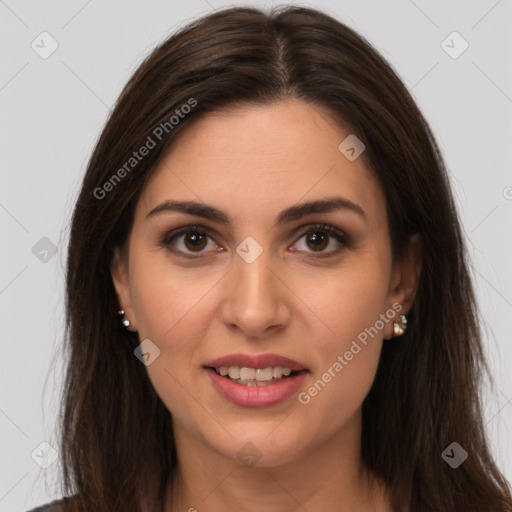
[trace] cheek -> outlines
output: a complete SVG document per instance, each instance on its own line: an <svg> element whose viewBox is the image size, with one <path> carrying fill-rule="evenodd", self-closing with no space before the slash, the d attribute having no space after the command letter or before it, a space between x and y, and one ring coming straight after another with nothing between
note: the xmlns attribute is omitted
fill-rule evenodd
<svg viewBox="0 0 512 512"><path fill-rule="evenodd" d="M201 371L198 361L198 353L201 349L201 341L204 336L206 326L211 320L211 314L207 307L207 292L212 286L209 282L199 278L193 282L181 273L170 271L170 265L160 264L140 258L136 261L134 257L133 266L137 270L132 277L134 285L132 298L137 319L137 324L140 341L149 339L158 347L159 355L146 369L149 378L156 392L169 411L181 418L191 418L198 414L195 400L191 400L191 396L199 396L195 387L195 382Z"/></svg>
<svg viewBox="0 0 512 512"><path fill-rule="evenodd" d="M304 390L298 397L299 404L303 404L306 421L313 432L323 436L333 435L353 418L361 406L373 383L378 366L382 345L383 332L380 317L383 312L384 294L365 283L355 278L351 284L359 286L352 288L346 280L343 289L337 290L341 299L334 304L327 304L324 313L325 322L330 325L335 334L317 341L318 362Z"/></svg>
<svg viewBox="0 0 512 512"><path fill-rule="evenodd" d="M380 320L381 314L385 313L388 299L389 263L380 259L376 250L370 250L349 259L341 266L320 279L313 286L312 281L302 279L297 294L301 296L317 317L316 322L321 330L316 343L319 353L325 364L329 363L335 354L341 354L350 349L353 340L367 341L366 349L359 354L358 360L368 358L372 365L377 358L380 350L378 343L369 344L369 340L377 341L383 337L383 328L385 324Z"/></svg>
<svg viewBox="0 0 512 512"><path fill-rule="evenodd" d="M353 424L352 420L357 417L365 398L370 390L375 377L381 345L380 341L374 339L372 347L364 348L359 343L359 349L352 345L348 350L352 355L350 361L346 356L346 351L334 354L329 363L319 372L313 376L305 389L297 396L302 408L302 418L313 438L327 439L346 427L351 430L349 425ZM356 435L354 441L358 440Z"/></svg>
<svg viewBox="0 0 512 512"><path fill-rule="evenodd" d="M317 365L305 393L300 401L319 417L328 417L333 421L332 426L343 424L360 407L372 384L377 370L382 344L384 328L391 320L385 316L388 287L388 262L381 261L375 252L361 256L332 276L321 294L319 289L310 297L315 304L322 323L329 327L328 336L319 336L316 341Z"/></svg>
<svg viewBox="0 0 512 512"><path fill-rule="evenodd" d="M185 335L191 342L197 337L190 334L196 327L198 330L207 313L204 306L208 304L208 293L215 284L215 276L209 276L197 271L187 271L174 266L164 257L155 257L154 253L142 253L134 255L132 262L133 273L131 280L133 284L132 291L132 301L137 318L139 336L157 340L169 350L173 344L183 347L184 343L178 343Z"/></svg>

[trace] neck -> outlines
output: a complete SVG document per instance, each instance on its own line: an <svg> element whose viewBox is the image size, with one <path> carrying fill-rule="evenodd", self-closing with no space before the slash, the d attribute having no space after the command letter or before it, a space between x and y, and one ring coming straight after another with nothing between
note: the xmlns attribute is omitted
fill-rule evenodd
<svg viewBox="0 0 512 512"><path fill-rule="evenodd" d="M361 512L369 510L373 512L389 512L384 488L363 465L360 454L361 412L357 413L345 426L343 431L335 433L328 439L306 451L301 451L298 456L283 463L250 467L244 465L237 460L223 456L202 441L192 436L185 428L174 422L174 434L178 458L178 468L169 487L167 512L194 511L243 510L249 512L297 512L307 510L330 510L338 512Z"/></svg>

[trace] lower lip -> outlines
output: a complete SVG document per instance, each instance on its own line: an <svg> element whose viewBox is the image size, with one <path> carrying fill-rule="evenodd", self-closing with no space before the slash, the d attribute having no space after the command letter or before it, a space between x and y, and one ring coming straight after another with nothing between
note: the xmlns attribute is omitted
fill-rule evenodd
<svg viewBox="0 0 512 512"><path fill-rule="evenodd" d="M239 384L217 374L215 370L208 368L206 369L212 380L215 387L221 395L233 404L244 407L265 407L277 404L289 398L297 389L300 386L308 372L302 371L293 376L287 377L280 380L273 384L262 386L250 386Z"/></svg>

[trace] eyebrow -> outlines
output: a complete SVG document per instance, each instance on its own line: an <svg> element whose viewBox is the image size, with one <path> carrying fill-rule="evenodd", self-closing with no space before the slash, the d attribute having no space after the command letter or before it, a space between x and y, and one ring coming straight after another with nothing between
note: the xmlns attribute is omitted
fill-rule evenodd
<svg viewBox="0 0 512 512"><path fill-rule="evenodd" d="M357 214L366 220L366 215L363 209L357 204L351 201L341 197L333 197L331 198L312 201L292 206L280 212L277 218L276 224L280 225L292 222L311 214L320 213L329 213L334 211L343 210L349 211ZM159 214L171 212L177 212L201 217L224 224L229 225L231 222L228 214L210 205L192 201L184 201L166 200L151 210L145 217L149 218Z"/></svg>

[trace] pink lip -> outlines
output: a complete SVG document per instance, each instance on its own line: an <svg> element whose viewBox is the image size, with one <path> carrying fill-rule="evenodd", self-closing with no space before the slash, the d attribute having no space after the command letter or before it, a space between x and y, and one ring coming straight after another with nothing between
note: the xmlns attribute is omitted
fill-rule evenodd
<svg viewBox="0 0 512 512"><path fill-rule="evenodd" d="M305 366L298 362L280 355L269 353L255 356L239 353L218 358L205 364L204 367L217 368L224 366L238 366L259 369L274 366L279 366L297 371L308 370Z"/></svg>
<svg viewBox="0 0 512 512"><path fill-rule="evenodd" d="M307 369L293 376L286 377L281 380L276 381L276 383L264 386L248 386L237 383L217 374L214 369L208 368L206 370L218 392L227 400L236 405L244 407L265 407L277 404L290 397L297 390L308 373Z"/></svg>

